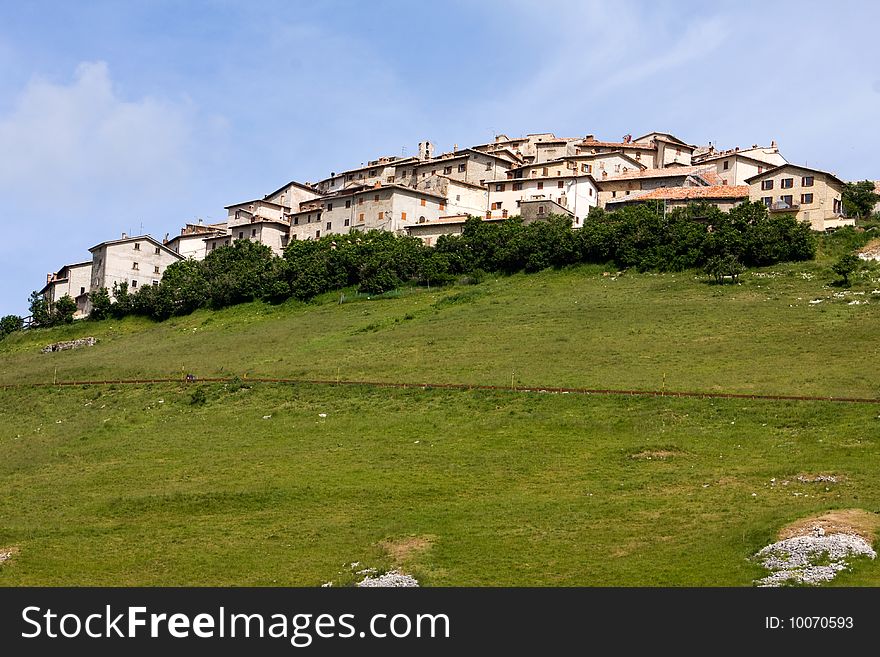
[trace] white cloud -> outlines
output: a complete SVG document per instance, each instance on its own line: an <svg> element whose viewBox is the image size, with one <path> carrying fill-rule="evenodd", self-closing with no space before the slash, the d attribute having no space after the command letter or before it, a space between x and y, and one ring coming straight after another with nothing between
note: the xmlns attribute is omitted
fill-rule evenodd
<svg viewBox="0 0 880 657"><path fill-rule="evenodd" d="M0 149L5 155L0 161L0 190L31 206L68 204L74 207L86 205L101 197L120 195L136 199L169 185L173 186L187 173L192 143L195 111L187 101L171 102L146 97L135 101L121 99L114 89L105 62L80 63L70 84L59 84L35 78L23 90L8 113L0 118Z"/></svg>

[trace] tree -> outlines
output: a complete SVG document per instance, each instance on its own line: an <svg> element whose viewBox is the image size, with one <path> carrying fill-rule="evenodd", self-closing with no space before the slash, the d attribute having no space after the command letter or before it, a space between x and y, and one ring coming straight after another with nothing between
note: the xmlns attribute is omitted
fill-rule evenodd
<svg viewBox="0 0 880 657"><path fill-rule="evenodd" d="M31 315L34 326L46 326L50 325L50 312L48 302L44 296L37 291L33 291L29 298L29 311Z"/></svg>
<svg viewBox="0 0 880 657"><path fill-rule="evenodd" d="M849 287L851 283L850 284L849 276L857 270L860 264L859 258L852 254L846 254L839 259L832 267L833 272L842 278L840 284L844 287Z"/></svg>
<svg viewBox="0 0 880 657"><path fill-rule="evenodd" d="M69 324L73 322L73 317L77 310L77 306L75 301L70 295L66 294L56 301L52 310L50 321L51 325L64 324Z"/></svg>
<svg viewBox="0 0 880 657"><path fill-rule="evenodd" d="M21 317L14 315L8 315L1 318L0 321L0 340L12 333L21 330L23 326L23 320Z"/></svg>
<svg viewBox="0 0 880 657"><path fill-rule="evenodd" d="M880 197L875 191L875 186L873 181L867 180L862 181L847 183L843 191L842 198L844 208L848 216L863 218L871 215L876 204L880 201Z"/></svg>
<svg viewBox="0 0 880 657"><path fill-rule="evenodd" d="M129 293L128 282L114 282L113 289L113 296L115 300L111 307L111 313L114 318L120 319L130 314L132 309L131 302L131 294Z"/></svg>
<svg viewBox="0 0 880 657"><path fill-rule="evenodd" d="M89 292L88 296L91 306L91 310L89 315L89 319L94 320L102 320L110 317L112 304L108 290L105 286L93 292Z"/></svg>

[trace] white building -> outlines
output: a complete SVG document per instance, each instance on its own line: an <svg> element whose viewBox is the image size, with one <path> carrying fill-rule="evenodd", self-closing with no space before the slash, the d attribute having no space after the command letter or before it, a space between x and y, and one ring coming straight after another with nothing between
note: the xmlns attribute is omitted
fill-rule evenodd
<svg viewBox="0 0 880 657"><path fill-rule="evenodd" d="M57 301L63 297L68 296L77 301L77 310L73 317L82 317L85 310L85 298L90 289L92 260L83 262L65 265L56 272L47 274L47 283L40 292L51 310Z"/></svg>
<svg viewBox="0 0 880 657"><path fill-rule="evenodd" d="M205 239L212 236L228 235L226 222L216 224L204 225L200 222L197 224L186 224L179 235L163 241L166 247L179 254L185 259L203 260L206 255Z"/></svg>
<svg viewBox="0 0 880 657"><path fill-rule="evenodd" d="M587 174L574 174L558 176L541 176L518 179L505 179L486 182L489 198L489 209L485 216L489 218L502 218L520 215L520 206L523 201L546 200L551 201L568 210L573 214L573 226L581 227L591 208L598 204L598 186L592 176Z"/></svg>
<svg viewBox="0 0 880 657"><path fill-rule="evenodd" d="M124 232L121 239L101 243L91 248L92 257L90 293L105 287L110 293L112 298L114 284L128 283L129 292L134 293L143 285L158 285L166 267L184 258L148 234L129 238ZM83 308L87 314L90 309L90 303Z"/></svg>

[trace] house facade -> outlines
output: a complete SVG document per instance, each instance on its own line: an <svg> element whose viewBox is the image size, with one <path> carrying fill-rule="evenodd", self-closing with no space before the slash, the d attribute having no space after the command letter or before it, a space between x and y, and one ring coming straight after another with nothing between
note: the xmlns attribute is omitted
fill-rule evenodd
<svg viewBox="0 0 880 657"><path fill-rule="evenodd" d="M91 276L92 260L66 265L57 271L48 274L46 284L40 292L46 301L50 309L54 308L55 303L64 296L68 296L77 301L77 310L74 315L75 319L81 317L85 314L85 302L87 295L91 288Z"/></svg>
<svg viewBox="0 0 880 657"><path fill-rule="evenodd" d="M842 200L845 183L831 173L791 164L787 164L767 170L746 180L750 190L750 200L763 202L771 213L775 212L794 213L798 221L809 224L813 230L822 231L841 226L854 225L856 220L845 216Z"/></svg>
<svg viewBox="0 0 880 657"><path fill-rule="evenodd" d="M148 235L129 237L124 234L121 239L101 243L91 248L92 258L89 292L93 292L105 287L113 298L113 284L127 283L130 292L135 293L143 285L158 285L166 268L175 262L182 260L182 256ZM90 304L83 304L86 315L90 310Z"/></svg>
<svg viewBox="0 0 880 657"><path fill-rule="evenodd" d="M206 255L206 249L205 238L213 236L227 235L227 227L225 222L218 224L204 225L200 223L196 224L186 224L179 235L163 241L166 247L179 254L185 259L203 260Z"/></svg>
<svg viewBox="0 0 880 657"><path fill-rule="evenodd" d="M489 208L485 216L490 219L511 217L521 214L521 204L526 201L552 201L571 212L574 226L581 227L591 208L598 204L598 186L592 176L584 174L562 176L533 177L518 179L501 179L487 182Z"/></svg>

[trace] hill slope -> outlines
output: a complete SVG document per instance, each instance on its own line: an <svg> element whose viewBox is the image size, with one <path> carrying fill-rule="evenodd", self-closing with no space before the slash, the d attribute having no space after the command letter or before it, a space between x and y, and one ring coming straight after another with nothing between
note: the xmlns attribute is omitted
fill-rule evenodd
<svg viewBox="0 0 880 657"><path fill-rule="evenodd" d="M361 567L402 567L428 585L748 585L763 573L748 559L788 523L834 508L880 509L878 407L871 404L656 398L303 385L250 385L246 383L0 389L0 549L14 553L0 568L0 585L71 584L347 584ZM695 275L608 274L595 267L491 280L477 286L411 291L381 299L327 297L312 305L248 305L156 323L132 319L25 332L0 342L0 384L95 378L243 375L511 385L662 388L675 389L875 397L877 307L870 279L840 297L818 264L750 272L740 286L715 287ZM880 585L880 564L862 562L835 583ZM38 353L49 341L97 335L96 347L51 354ZM802 483L798 475L834 474L838 483Z"/></svg>

